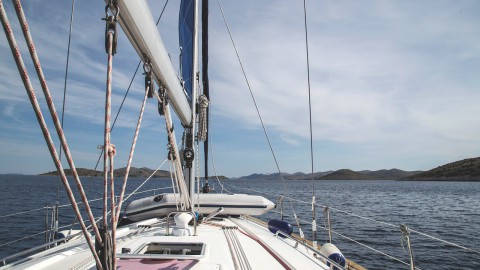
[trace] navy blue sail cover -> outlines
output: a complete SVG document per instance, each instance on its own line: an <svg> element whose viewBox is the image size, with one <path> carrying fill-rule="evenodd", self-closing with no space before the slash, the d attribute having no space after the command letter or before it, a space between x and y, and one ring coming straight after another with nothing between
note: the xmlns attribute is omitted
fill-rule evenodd
<svg viewBox="0 0 480 270"><path fill-rule="evenodd" d="M187 99L191 102L192 100L192 83L193 75L192 77L193 53L193 42L194 20L194 5L193 0L182 0L180 5L179 24L179 42L181 49L181 75L184 82L184 88L186 92Z"/></svg>

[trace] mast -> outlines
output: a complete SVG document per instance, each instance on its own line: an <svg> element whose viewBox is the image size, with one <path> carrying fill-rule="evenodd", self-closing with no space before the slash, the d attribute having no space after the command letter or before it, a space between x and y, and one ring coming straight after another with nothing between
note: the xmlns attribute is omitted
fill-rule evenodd
<svg viewBox="0 0 480 270"><path fill-rule="evenodd" d="M209 91L208 65L208 11L208 0L203 0L202 3L202 71L203 93L209 101L210 100ZM207 107L206 117L206 121L207 129L206 138L204 142L204 147L205 179L205 185L203 189L204 194L209 192L208 179L208 142L209 138L208 133L209 135L208 129L209 130L208 126L209 120L209 108Z"/></svg>

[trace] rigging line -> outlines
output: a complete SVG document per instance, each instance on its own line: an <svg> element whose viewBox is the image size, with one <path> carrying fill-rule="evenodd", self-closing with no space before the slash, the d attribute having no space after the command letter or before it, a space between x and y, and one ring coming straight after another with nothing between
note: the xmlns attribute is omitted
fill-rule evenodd
<svg viewBox="0 0 480 270"><path fill-rule="evenodd" d="M161 164L146 180L141 184L132 192L124 199L123 200L122 202L124 202L126 201L138 191L147 181L151 179L154 175L165 163L168 159L167 157Z"/></svg>
<svg viewBox="0 0 480 270"><path fill-rule="evenodd" d="M46 232L50 231L48 230L47 230L34 234L21 238L8 242L0 244L0 247L7 246L14 243L31 238L45 233Z"/></svg>
<svg viewBox="0 0 480 270"><path fill-rule="evenodd" d="M312 193L312 214L313 224L316 224L315 197L315 193L314 170L314 166L313 145L312 116L311 93L310 68L309 59L308 33L307 20L306 0L304 0L304 20L305 36L306 58L307 70L308 92L309 114L309 119L310 141L310 147L311 169ZM312 229L313 239L316 239L316 230Z"/></svg>
<svg viewBox="0 0 480 270"><path fill-rule="evenodd" d="M43 210L49 207L43 207L39 208L30 210L23 211L14 213L1 216L0 217L0 218L4 218L18 215L32 212L37 211Z"/></svg>
<svg viewBox="0 0 480 270"><path fill-rule="evenodd" d="M32 85L30 80L19 49L14 36L2 2L0 0L0 18L12 53L18 70L38 122L41 128L46 143L57 170L62 176L62 180L68 196L72 204L76 204L75 198L65 175L62 164L58 159L58 155L43 116ZM73 172L76 172L69 154L68 147L62 131L59 127L58 118L41 68L32 38L29 31L27 22L20 1L14 3L16 13L22 28L32 59L35 64L36 70L46 98L52 118L55 124L58 136L65 144L64 148ZM89 247L94 257L96 262L101 262L95 252L95 249L87 232L77 205L73 205L74 212L82 222L82 230L86 238ZM82 187L77 185L81 193ZM86 201L86 195L81 198ZM100 235L95 232L96 237Z"/></svg>
<svg viewBox="0 0 480 270"><path fill-rule="evenodd" d="M412 233L416 233L425 237L442 242L446 244L460 248L474 253L480 253L480 251L475 249L470 248L451 242L441 239L413 229L409 229ZM362 216L342 210L329 206L330 210L331 210L351 216L381 224L389 227L398 228L398 225L382 221L376 220L372 218ZM260 194L264 194L272 196L276 196L277 194L268 193L266 192L262 192L255 190L247 188L237 186L230 184L225 184L234 188L247 190L255 192ZM294 201L307 204L311 203L292 198L289 198ZM324 207L326 206L315 204L318 206ZM291 215L285 214L283 214L289 216Z"/></svg>
<svg viewBox="0 0 480 270"><path fill-rule="evenodd" d="M130 171L134 153L136 147L136 143L137 141L140 128L143 117L145 106L149 89L149 87L148 86L144 94L144 98L141 107L133 139L132 144L130 151L126 169L121 191L119 199L117 211L115 215L115 219L118 220L120 214L120 210L122 205L122 201L125 193L126 187L127 182Z"/></svg>
<svg viewBox="0 0 480 270"><path fill-rule="evenodd" d="M260 112L258 107L251 87L248 79L242 62L236 46L232 35L225 16L224 12L219 0L216 1L219 7L224 21L230 38L236 54L238 60L243 74L246 82L256 110L258 116L260 121L266 138L274 160L277 168L278 172L283 184L284 192L287 193L287 190L285 180L282 175L279 165L278 161L274 152L273 148ZM295 211L291 202L289 201L290 207L295 215Z"/></svg>
<svg viewBox="0 0 480 270"><path fill-rule="evenodd" d="M165 159L157 169L141 184L131 193L124 199L123 198L123 202L127 201L130 197L138 193L136 193L136 192L153 177L156 172L163 166L168 159L169 158ZM96 222L98 222L104 218L102 217L100 217L96 219ZM109 214L112 212L108 211L107 214ZM87 227L88 229L91 225Z"/></svg>
<svg viewBox="0 0 480 270"><path fill-rule="evenodd" d="M43 93L47 102L48 108L59 139L62 144L66 157L82 200L84 204L87 200L84 190L77 172L62 128L61 128L57 113L53 102L51 94L49 89L36 51L34 42L29 29L28 23L19 0L15 0L14 3L17 16L22 27L22 31L24 35L29 51L31 57L34 64L38 79L39 79ZM87 202L85 208L90 219L93 220L93 215ZM52 151L52 158L57 159L60 165L62 165L55 150L55 158ZM64 178L63 166L60 166L62 171L62 181L66 181ZM95 233L96 237L99 236L97 228L95 227ZM28 94L35 94L32 87ZM39 115L43 120L43 117L39 109ZM38 102L32 100L32 104ZM28 74L23 75L28 78ZM67 189L67 193L72 191Z"/></svg>
<svg viewBox="0 0 480 270"><path fill-rule="evenodd" d="M216 172L216 167L214 155L213 133L212 131L215 129L211 128L209 128L207 134L210 134L207 136L210 140L210 150L213 168L214 174L216 179L218 183L221 187L222 188L220 193L224 194L223 193L224 190L231 194L233 193L224 188L224 185L223 185L218 177L217 170ZM212 122L212 125L210 126L213 126L212 110L212 103L211 101L209 106L210 108L207 112L207 118L209 122Z"/></svg>
<svg viewBox="0 0 480 270"><path fill-rule="evenodd" d="M253 91L250 85L250 83L248 79L242 62L240 57L232 35L229 27L222 7L220 4L219 0L217 0L218 5L220 9L222 15L228 32L238 60L248 88L254 104L255 108L263 129L265 135L272 154L278 171L281 177L281 173L277 159L275 154L264 123L262 118L255 98L253 94Z"/></svg>
<svg viewBox="0 0 480 270"><path fill-rule="evenodd" d="M131 195L131 194L135 195L150 192L154 192L160 190L171 189L172 187L170 186L168 187L159 188L146 190L139 192L133 193L129 193L126 195ZM98 198L90 200L88 201L91 202L98 201L103 199L103 197L99 198ZM72 205L70 204L63 204L65 205L60 205L57 207L61 208L66 207ZM37 210L41 210L45 208L39 208L41 209L35 209L31 211ZM83 203L81 202L77 203L79 204L79 205ZM0 217L1 219L1 215Z"/></svg>
<svg viewBox="0 0 480 270"><path fill-rule="evenodd" d="M441 239L424 233L414 230L409 228L410 231L414 233L416 233L428 238L442 242L446 244L454 246L465 250L471 252L480 254L480 250L478 250L466 247L455 243L444 240Z"/></svg>
<svg viewBox="0 0 480 270"><path fill-rule="evenodd" d="M139 60L136 69L123 98L123 99L117 112L111 127L111 131L113 131L115 125L118 117L122 109L127 96L128 96L130 90L134 80L138 72L140 66L143 60ZM161 18L169 1L170 0L167 0L164 5L160 15L156 22L156 25L158 25ZM103 149L102 149L97 160L94 170L96 170L98 166L104 151ZM92 177L94 176L90 176L90 180Z"/></svg>
<svg viewBox="0 0 480 270"><path fill-rule="evenodd" d="M71 41L72 32L73 28L74 10L75 4L75 0L72 0L71 14L70 19L70 24L68 40L67 53L64 81L64 89L62 107L61 122L61 126L63 130L64 119L64 115L66 99L67 87L68 74L69 64L70 53ZM61 180L59 176L57 187L57 192L56 197L57 203L58 205L59 196L60 184ZM59 153L59 158L61 162L62 156L62 145L60 142Z"/></svg>

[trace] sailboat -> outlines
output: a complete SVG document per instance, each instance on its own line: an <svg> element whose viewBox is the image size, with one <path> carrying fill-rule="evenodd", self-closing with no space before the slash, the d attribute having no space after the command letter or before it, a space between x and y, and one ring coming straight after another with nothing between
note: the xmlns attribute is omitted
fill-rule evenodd
<svg viewBox="0 0 480 270"><path fill-rule="evenodd" d="M244 194L214 193L208 185L208 173L204 186L200 187L195 180L196 154L195 145L202 140L208 142L205 137L208 132L208 91L201 95L196 87L199 83L198 58L198 1L187 0L181 1L180 16L180 36L182 40L182 76L177 76L151 14L146 0L130 0L107 1L106 9L105 47L109 62L107 76L104 143L102 148L104 161L104 202L103 217L99 220L93 217L88 202L69 152L68 146L61 127L39 64L35 65L63 148L72 171L91 225L87 227L83 219L44 121L12 31L3 4L0 0L2 23L26 89L36 113L46 141L75 213L81 225L81 230L59 231L55 240L4 259L2 269L237 269L364 269L348 260L335 245L328 243L321 245L306 239L304 235L293 235L292 224L280 219L272 219L267 222L254 218L273 210L277 205L264 197ZM157 99L160 114L164 116L169 142L168 158L172 166L173 193L165 193L132 201L123 209L124 193L130 167L129 163L119 199L115 201L112 160L116 150L110 139L110 111L112 58L116 53L117 25L122 28L144 65L145 77L145 101L148 97ZM15 0L15 7L34 62L36 53L20 2ZM172 120L171 107L183 125L182 148L178 147ZM142 108L137 127L137 135L143 112ZM209 1L202 1L205 11ZM130 153L133 154L136 136ZM206 53L202 62L207 63ZM209 80L203 79L204 84Z"/></svg>

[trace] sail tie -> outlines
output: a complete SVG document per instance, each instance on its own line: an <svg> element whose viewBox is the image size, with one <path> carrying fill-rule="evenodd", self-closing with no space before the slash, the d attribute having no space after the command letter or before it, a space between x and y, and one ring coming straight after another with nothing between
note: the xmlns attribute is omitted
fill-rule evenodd
<svg viewBox="0 0 480 270"><path fill-rule="evenodd" d="M37 118L52 158L59 173L75 214L78 219L86 241L96 262L98 263L101 261L97 255L89 234L87 230L71 188L66 177L63 167L60 161L51 137L44 119L33 88L26 69L19 49L14 36L2 1L0 0L0 19L20 75L26 91ZM28 29L28 24L24 15L20 1L16 1L14 5L21 25L28 43L30 51L36 63L37 72L42 70L35 52L35 47ZM46 83L43 79L42 84L45 94L49 94ZM47 102L51 106L50 109L54 109L50 94L48 95ZM100 237L98 230L95 233L96 237ZM59 136L63 143L64 137ZM85 204L86 208L89 205L87 201ZM56 112L51 116L55 118ZM68 148L64 148L66 153L67 149ZM55 125L58 121L54 121ZM94 222L91 223L94 227ZM70 163L71 156L69 160Z"/></svg>

